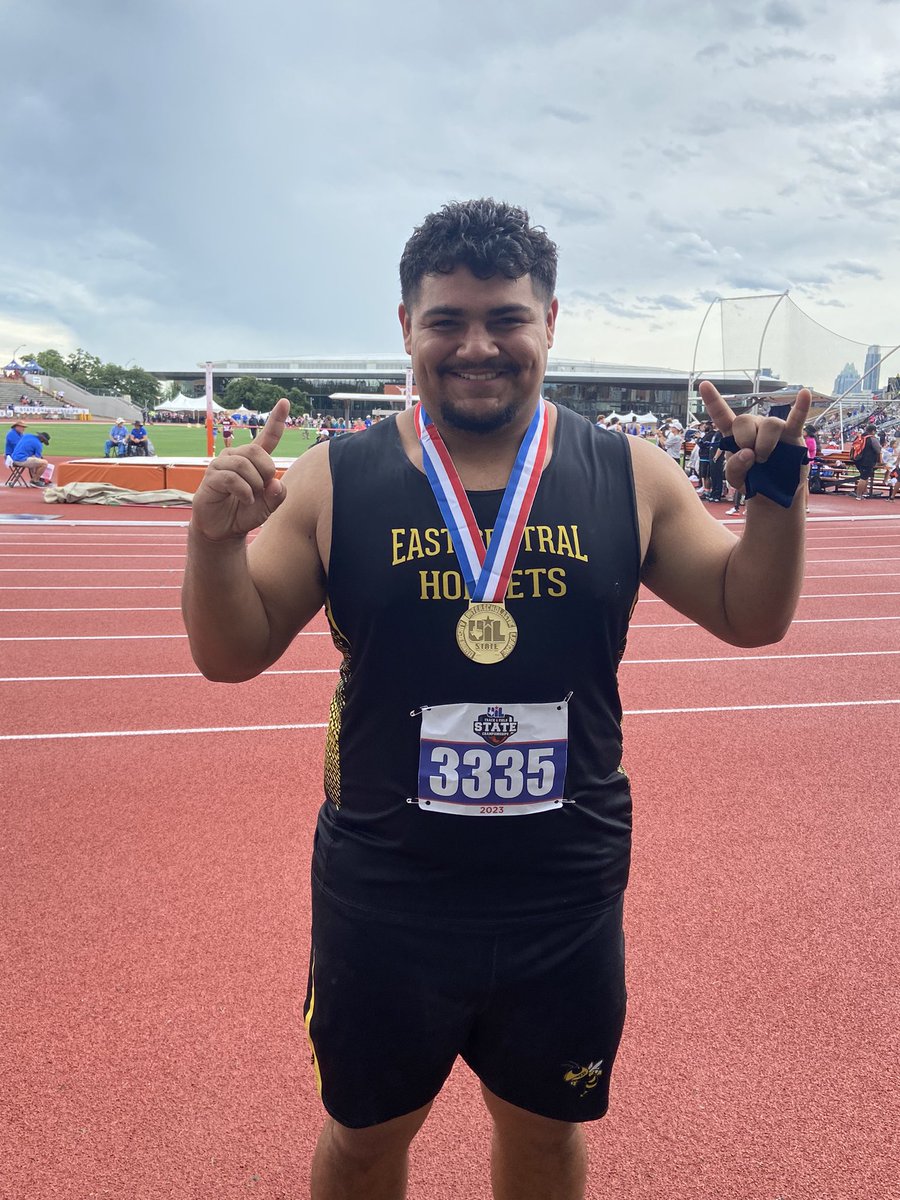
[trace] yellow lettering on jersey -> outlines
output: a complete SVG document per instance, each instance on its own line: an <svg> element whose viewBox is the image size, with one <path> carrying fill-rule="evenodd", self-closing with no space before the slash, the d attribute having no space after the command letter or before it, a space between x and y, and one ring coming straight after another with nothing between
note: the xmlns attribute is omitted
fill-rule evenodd
<svg viewBox="0 0 900 1200"><path fill-rule="evenodd" d="M557 553L559 556L574 557L572 547L566 527L560 524L557 528L557 535L558 539L557 548Z"/></svg>
<svg viewBox="0 0 900 1200"><path fill-rule="evenodd" d="M580 561L585 562L589 561L588 556L581 552L577 525L571 525L573 549L573 557Z"/></svg>
<svg viewBox="0 0 900 1200"><path fill-rule="evenodd" d="M403 541L406 530L401 528L394 528L391 530L392 544L392 566L398 565L406 561L406 555L402 553Z"/></svg>
<svg viewBox="0 0 900 1200"><path fill-rule="evenodd" d="M553 530L547 526L536 526L535 531L538 541L538 553L554 554Z"/></svg>
<svg viewBox="0 0 900 1200"><path fill-rule="evenodd" d="M423 534L423 540L425 548L424 553L428 556L434 556L438 555L442 552L441 535L446 531L438 529L426 528Z"/></svg>
<svg viewBox="0 0 900 1200"><path fill-rule="evenodd" d="M506 594L506 599L520 599L550 597L557 598L565 595L567 590L565 569L561 567L517 569L513 570ZM470 598L460 571L419 570L420 600L445 600L456 601Z"/></svg>
<svg viewBox="0 0 900 1200"><path fill-rule="evenodd" d="M424 557L421 535L418 529L414 528L409 528L409 538L407 550L407 556L410 560Z"/></svg>
<svg viewBox="0 0 900 1200"><path fill-rule="evenodd" d="M547 594L551 597L558 598L564 596L567 592L567 587L565 581L566 573L564 569L560 567L554 567L547 570L547 578L549 586Z"/></svg>

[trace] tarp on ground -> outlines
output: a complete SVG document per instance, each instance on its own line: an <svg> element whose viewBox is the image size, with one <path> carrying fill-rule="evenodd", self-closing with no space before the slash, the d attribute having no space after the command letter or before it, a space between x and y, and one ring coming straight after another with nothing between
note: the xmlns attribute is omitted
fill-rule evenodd
<svg viewBox="0 0 900 1200"><path fill-rule="evenodd" d="M59 486L46 487L42 493L45 503L80 503L115 506L136 505L170 507L192 507L192 494L175 489L165 489L149 491L139 491L101 483L70 483Z"/></svg>

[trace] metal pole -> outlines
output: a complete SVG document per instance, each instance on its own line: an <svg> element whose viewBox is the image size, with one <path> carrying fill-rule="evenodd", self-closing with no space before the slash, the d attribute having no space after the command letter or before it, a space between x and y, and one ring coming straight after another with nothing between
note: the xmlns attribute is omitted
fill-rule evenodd
<svg viewBox="0 0 900 1200"><path fill-rule="evenodd" d="M214 454L213 415L213 364L208 360L205 364L206 417L206 437L207 457L212 458Z"/></svg>

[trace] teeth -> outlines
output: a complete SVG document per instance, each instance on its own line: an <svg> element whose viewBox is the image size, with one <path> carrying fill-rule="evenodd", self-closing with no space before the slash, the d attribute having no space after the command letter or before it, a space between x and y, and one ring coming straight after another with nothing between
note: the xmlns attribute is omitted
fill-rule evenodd
<svg viewBox="0 0 900 1200"><path fill-rule="evenodd" d="M499 377L499 372L485 373L475 373L455 372L459 377L466 380L481 381L489 381Z"/></svg>

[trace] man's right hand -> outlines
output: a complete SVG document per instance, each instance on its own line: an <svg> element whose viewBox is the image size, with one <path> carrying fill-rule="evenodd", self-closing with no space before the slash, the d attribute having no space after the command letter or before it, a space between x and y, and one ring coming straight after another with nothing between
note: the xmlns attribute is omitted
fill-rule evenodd
<svg viewBox="0 0 900 1200"><path fill-rule="evenodd" d="M286 494L283 484L276 477L276 466L271 456L281 439L289 411L289 401L284 397L277 402L257 438L248 445L225 450L211 462L194 497L191 527L209 541L225 541L243 537L263 524L284 499Z"/></svg>

